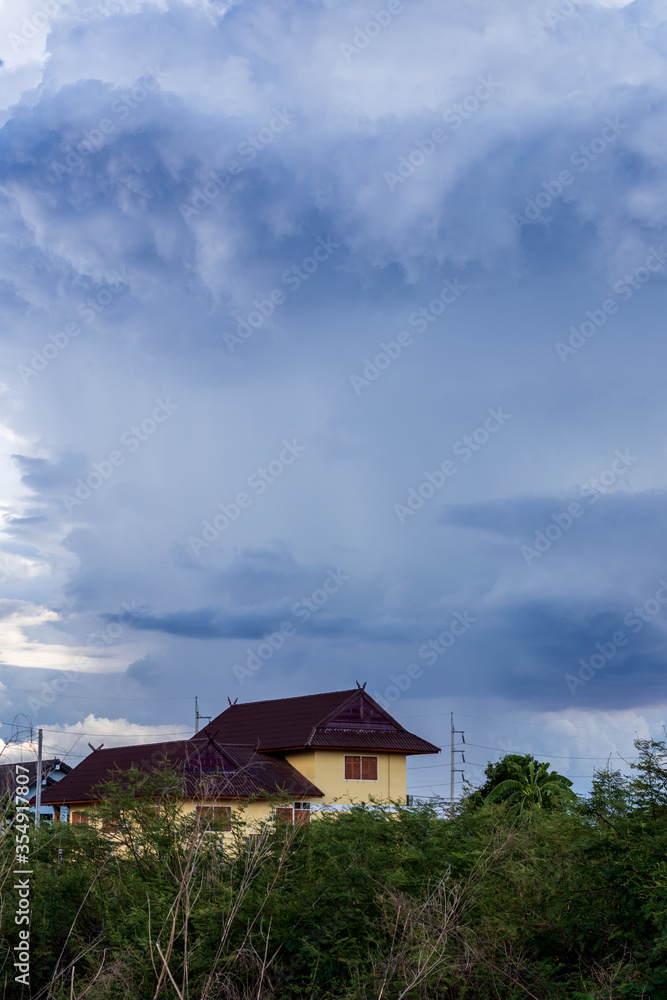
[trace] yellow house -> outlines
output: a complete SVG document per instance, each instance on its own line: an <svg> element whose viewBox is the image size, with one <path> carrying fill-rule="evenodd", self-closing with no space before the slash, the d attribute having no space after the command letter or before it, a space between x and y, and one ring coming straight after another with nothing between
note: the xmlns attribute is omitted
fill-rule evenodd
<svg viewBox="0 0 667 1000"><path fill-rule="evenodd" d="M185 807L216 819L217 826L230 826L233 811L240 810L248 821L266 819L275 813L282 822L306 822L316 810L344 808L372 800L406 802L406 758L411 755L440 753L439 748L406 730L360 686L351 690L240 704L234 703L189 740L94 751L41 798L44 804L53 805L56 817L86 823L88 810L99 801L99 784L108 777L131 767L148 772L162 762L184 770L186 777Z"/></svg>

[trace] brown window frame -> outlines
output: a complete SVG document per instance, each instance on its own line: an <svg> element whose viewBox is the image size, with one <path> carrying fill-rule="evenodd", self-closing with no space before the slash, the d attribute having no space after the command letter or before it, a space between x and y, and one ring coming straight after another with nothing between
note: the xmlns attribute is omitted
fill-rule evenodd
<svg viewBox="0 0 667 1000"><path fill-rule="evenodd" d="M76 810L72 810L70 813L69 822L73 825L89 825L89 817L87 813Z"/></svg>
<svg viewBox="0 0 667 1000"><path fill-rule="evenodd" d="M201 827L205 822L208 827L204 832L214 834L232 831L232 805L198 805L194 808L198 823ZM215 815L220 813L220 819Z"/></svg>
<svg viewBox="0 0 667 1000"><path fill-rule="evenodd" d="M295 801L293 806L283 806L275 807L274 812L275 819L277 824L288 825L301 825L305 823L309 823L311 818L311 806L310 802L302 801Z"/></svg>
<svg viewBox="0 0 667 1000"><path fill-rule="evenodd" d="M311 816L311 803L306 801L299 801L294 803L294 825L301 825L310 822Z"/></svg>
<svg viewBox="0 0 667 1000"><path fill-rule="evenodd" d="M294 812L293 807L282 806L280 807L275 807L274 814L276 824L287 825L293 825L294 821Z"/></svg>
<svg viewBox="0 0 667 1000"><path fill-rule="evenodd" d="M377 755L345 755L344 762L344 774L345 780L356 781L379 781L379 759ZM368 771L371 766L368 762L374 762L374 777L368 777Z"/></svg>

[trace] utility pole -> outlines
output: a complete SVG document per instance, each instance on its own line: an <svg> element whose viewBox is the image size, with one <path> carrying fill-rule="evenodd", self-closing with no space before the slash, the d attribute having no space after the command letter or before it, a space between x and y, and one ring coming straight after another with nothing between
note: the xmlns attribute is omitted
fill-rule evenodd
<svg viewBox="0 0 667 1000"><path fill-rule="evenodd" d="M455 753L462 753L462 762L465 763L465 759L463 750L455 748L455 734L462 735L462 741L465 745L464 731L455 730L454 723L453 712L450 713L451 736L450 747L450 818L454 818L454 797L455 773L464 773L463 769L455 768L456 760Z"/></svg>
<svg viewBox="0 0 667 1000"><path fill-rule="evenodd" d="M38 731L38 753L36 779L35 810L35 827L39 828L40 824L41 804L42 774L42 758L43 732L41 728Z"/></svg>
<svg viewBox="0 0 667 1000"><path fill-rule="evenodd" d="M207 721L211 721L212 717L207 717L200 714L198 707L198 699L195 695L195 733L199 732L199 725L200 719L206 719Z"/></svg>

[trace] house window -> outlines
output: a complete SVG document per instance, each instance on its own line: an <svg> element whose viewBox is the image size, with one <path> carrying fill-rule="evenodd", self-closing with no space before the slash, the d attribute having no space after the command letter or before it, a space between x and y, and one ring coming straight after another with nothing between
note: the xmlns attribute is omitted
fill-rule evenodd
<svg viewBox="0 0 667 1000"><path fill-rule="evenodd" d="M102 832L108 834L112 834L118 831L118 819L106 818L102 820Z"/></svg>
<svg viewBox="0 0 667 1000"><path fill-rule="evenodd" d="M232 828L232 810L231 806L196 806L196 813L198 821L201 825L205 827L205 832L229 832Z"/></svg>
<svg viewBox="0 0 667 1000"><path fill-rule="evenodd" d="M294 802L294 821L295 825L298 825L310 822L311 810L310 802Z"/></svg>
<svg viewBox="0 0 667 1000"><path fill-rule="evenodd" d="M293 823L293 809L290 807L275 807L275 818L277 824L290 825Z"/></svg>
<svg viewBox="0 0 667 1000"><path fill-rule="evenodd" d="M367 756L345 755L345 780L353 780L378 781L378 756Z"/></svg>
<svg viewBox="0 0 667 1000"><path fill-rule="evenodd" d="M89 825L89 818L87 814L83 812L75 811L70 812L70 823L77 825Z"/></svg>
<svg viewBox="0 0 667 1000"><path fill-rule="evenodd" d="M311 806L310 802L302 802L294 802L294 807L275 807L275 813L276 823L284 825L299 825L310 822L311 810Z"/></svg>

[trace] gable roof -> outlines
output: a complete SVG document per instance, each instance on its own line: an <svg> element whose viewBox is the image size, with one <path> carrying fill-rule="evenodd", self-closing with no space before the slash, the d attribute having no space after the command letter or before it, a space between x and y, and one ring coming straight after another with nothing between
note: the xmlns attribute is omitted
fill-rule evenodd
<svg viewBox="0 0 667 1000"><path fill-rule="evenodd" d="M276 752L313 747L403 752L407 754L427 754L440 752L438 747L409 732L392 717L364 689L356 688L351 690L232 705L207 725L198 735L206 734L222 742L238 742L251 743L263 752Z"/></svg>
<svg viewBox="0 0 667 1000"><path fill-rule="evenodd" d="M323 798L323 793L287 762L264 756L248 745L223 745L211 740L199 738L195 740L176 741L111 748L94 751L82 761L65 777L42 794L42 804L56 804L97 801L101 798L98 784L113 777L115 772L136 768L147 773L156 769L162 762L185 773L185 793L194 797L242 799L254 796L262 798L283 793L296 798Z"/></svg>
<svg viewBox="0 0 667 1000"><path fill-rule="evenodd" d="M27 769L28 784L29 788L36 784L37 776L37 761L33 759L28 761L17 761L0 765L0 795L8 794L13 795L16 787L16 763L20 764L23 769L23 775ZM51 772L58 771L66 775L74 768L58 758L50 758L42 760L42 777L47 786L57 783L59 777L53 777Z"/></svg>

